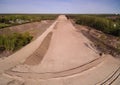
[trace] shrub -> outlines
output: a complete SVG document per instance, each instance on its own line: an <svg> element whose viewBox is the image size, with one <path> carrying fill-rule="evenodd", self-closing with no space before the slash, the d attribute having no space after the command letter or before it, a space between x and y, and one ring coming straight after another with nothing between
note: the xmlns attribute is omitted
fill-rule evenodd
<svg viewBox="0 0 120 85"><path fill-rule="evenodd" d="M113 21L106 18L94 16L82 15L80 16L78 16L77 20L76 18L76 23L79 24L86 25L92 27L96 29L105 32L103 33L111 34L116 36L120 36L120 33L119 24L114 22ZM115 25L117 26L114 26Z"/></svg>
<svg viewBox="0 0 120 85"><path fill-rule="evenodd" d="M9 26L9 24L1 23L0 24L0 29L4 28Z"/></svg>
<svg viewBox="0 0 120 85"><path fill-rule="evenodd" d="M39 21L44 20L53 20L57 18L57 15L52 15L48 14L44 15L41 15L37 14L39 15L35 14L29 14L31 15L27 14L29 15L22 15L24 14L19 15L21 14L15 15L14 14L8 15L10 14L6 15L2 15L1 13L0 18L0 28L5 28L5 27L17 25L26 23Z"/></svg>
<svg viewBox="0 0 120 85"><path fill-rule="evenodd" d="M31 39L32 41L32 36L30 36L30 34L26 32L26 33L21 34L19 33L14 33L10 35L0 35L0 50L4 50L2 49L9 51L14 51L21 48L22 47L29 43L30 43Z"/></svg>

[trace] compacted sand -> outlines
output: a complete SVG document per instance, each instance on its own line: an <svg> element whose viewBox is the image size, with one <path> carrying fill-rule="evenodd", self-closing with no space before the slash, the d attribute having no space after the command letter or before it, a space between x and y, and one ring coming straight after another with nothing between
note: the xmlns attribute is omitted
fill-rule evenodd
<svg viewBox="0 0 120 85"><path fill-rule="evenodd" d="M22 59L17 56L10 56L11 58L5 60L0 62L0 73L1 71L0 80L0 85L108 85L112 84L115 85L119 85L120 83L120 61L114 58L110 55L105 55L99 56L99 51L96 50L92 42L86 38L83 34L76 29L75 28L72 24L64 15L60 15L56 21L44 32L42 36L41 36L29 45L24 48L26 49L21 49L22 52L19 52L15 54L17 55L21 55ZM21 54L24 50L25 52L27 48L28 49L29 55ZM16 58L15 61L19 61L19 63L15 62L11 62ZM9 67L9 62L12 63ZM3 69L1 68L4 67Z"/></svg>

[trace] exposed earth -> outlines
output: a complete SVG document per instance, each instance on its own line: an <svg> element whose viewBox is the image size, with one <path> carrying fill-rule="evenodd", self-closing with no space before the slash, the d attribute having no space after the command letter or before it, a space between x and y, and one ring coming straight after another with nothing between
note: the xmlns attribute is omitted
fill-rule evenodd
<svg viewBox="0 0 120 85"><path fill-rule="evenodd" d="M43 20L40 22L34 22L20 25L9 27L2 29L0 29L0 35L7 35L15 33L22 33L29 32L32 37L33 35L33 39L31 40L34 40L38 37L43 33L45 33L43 32L47 30L46 29L55 21L53 20ZM14 53L15 52L9 51L5 52L7 51L2 51L4 52L0 52L0 58L4 58Z"/></svg>
<svg viewBox="0 0 120 85"><path fill-rule="evenodd" d="M98 51L94 45L94 43L88 39L85 35L83 35L81 31L79 31L72 25L71 21L66 18L65 15L60 15L56 21L41 35L36 39L26 46L15 53L2 60L0 60L0 85L120 85L120 60L115 58L112 56L108 54L102 54Z"/></svg>

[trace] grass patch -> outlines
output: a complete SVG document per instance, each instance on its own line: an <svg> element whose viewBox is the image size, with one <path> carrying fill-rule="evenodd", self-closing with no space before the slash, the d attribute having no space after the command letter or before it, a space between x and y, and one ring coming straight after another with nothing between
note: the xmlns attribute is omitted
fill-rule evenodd
<svg viewBox="0 0 120 85"><path fill-rule="evenodd" d="M16 33L5 35L0 35L0 50L1 52L6 51L15 51L19 49L29 43L30 43L31 39L32 41L32 36L29 36L31 35L27 32L25 33L23 33L19 34L21 33Z"/></svg>

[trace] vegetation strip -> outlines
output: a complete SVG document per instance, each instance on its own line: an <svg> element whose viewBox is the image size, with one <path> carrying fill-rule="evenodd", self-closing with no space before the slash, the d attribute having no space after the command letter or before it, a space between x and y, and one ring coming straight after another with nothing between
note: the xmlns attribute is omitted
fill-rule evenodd
<svg viewBox="0 0 120 85"><path fill-rule="evenodd" d="M4 29L3 28L17 25L28 23L32 22L36 22L37 20L37 22L43 20L55 20L56 19L58 15L54 14L0 14L0 29Z"/></svg>
<svg viewBox="0 0 120 85"><path fill-rule="evenodd" d="M27 32L23 33L19 34L21 33L15 33L8 35L0 35L0 52L5 51L17 51L15 50L19 49L29 43L31 42L29 41L31 41L33 37Z"/></svg>
<svg viewBox="0 0 120 85"><path fill-rule="evenodd" d="M85 25L92 27L96 29L104 32L105 33L110 34L116 36L120 36L120 17L117 18L119 19L114 20L109 18L103 17L98 16L100 15L96 16L98 15L71 15L67 16L75 20L76 24Z"/></svg>

